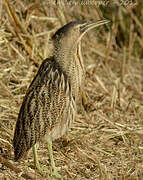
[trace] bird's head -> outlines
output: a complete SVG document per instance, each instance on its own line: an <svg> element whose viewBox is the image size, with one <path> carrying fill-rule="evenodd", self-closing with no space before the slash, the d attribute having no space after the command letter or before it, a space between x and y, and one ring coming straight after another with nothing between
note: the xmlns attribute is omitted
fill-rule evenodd
<svg viewBox="0 0 143 180"><path fill-rule="evenodd" d="M72 39L72 42L76 43L77 42L78 42L85 33L94 28L110 22L109 20L103 19L105 20L91 21L81 21L83 20L77 21L73 21L63 26L63 27L56 31L56 32L53 36L53 40L56 41L61 41L65 39Z"/></svg>
<svg viewBox="0 0 143 180"><path fill-rule="evenodd" d="M56 57L57 55L57 54L63 57L63 55L64 57L67 53L69 57L69 53L70 54L74 53L74 51L79 43L81 39L84 35L87 32L92 29L101 25L106 24L110 22L109 20L103 19L105 20L89 21L73 21L65 25L61 28L54 34L52 38L54 43L54 53Z"/></svg>

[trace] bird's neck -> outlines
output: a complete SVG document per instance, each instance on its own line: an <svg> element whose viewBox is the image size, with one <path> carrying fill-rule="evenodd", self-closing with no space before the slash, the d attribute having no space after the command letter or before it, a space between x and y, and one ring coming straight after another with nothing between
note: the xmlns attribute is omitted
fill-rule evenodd
<svg viewBox="0 0 143 180"><path fill-rule="evenodd" d="M81 52L81 47L80 42L74 47L75 46L70 47L66 46L61 48L60 50L59 46L55 49L54 53L54 57L58 63L61 67L61 69L65 72L71 83L71 85L73 89L73 91L77 94L79 93L82 83L84 75L84 66L82 57Z"/></svg>

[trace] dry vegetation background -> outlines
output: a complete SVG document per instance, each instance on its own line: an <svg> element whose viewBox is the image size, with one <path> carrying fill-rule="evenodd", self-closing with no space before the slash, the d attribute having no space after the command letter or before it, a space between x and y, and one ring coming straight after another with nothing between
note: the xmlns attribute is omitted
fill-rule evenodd
<svg viewBox="0 0 143 180"><path fill-rule="evenodd" d="M27 179L54 179L54 177L43 177L34 169L32 151L30 151L26 157L19 162L13 162L14 157L12 143L14 129L20 107L25 93L36 72L43 59L51 55L52 47L50 40L51 35L60 27L70 21L82 19L87 20L93 20L107 18L113 22L108 25L92 30L86 35L82 41L82 52L86 68L86 76L85 89L87 96L87 103L84 107L79 104L79 112L71 130L68 134L53 143L54 156L56 165L64 180L84 180L88 179L93 180L143 180L143 4L142 0L118 1L100 1L108 4L103 4L98 7L99 1L86 1L87 4L82 5L81 1L67 1L70 3L78 2L78 4L67 4L65 0L63 4L55 4L54 1L43 0L0 0L0 102L0 180ZM44 144L40 144L38 150L38 155L40 160L40 164L50 168L48 150Z"/></svg>

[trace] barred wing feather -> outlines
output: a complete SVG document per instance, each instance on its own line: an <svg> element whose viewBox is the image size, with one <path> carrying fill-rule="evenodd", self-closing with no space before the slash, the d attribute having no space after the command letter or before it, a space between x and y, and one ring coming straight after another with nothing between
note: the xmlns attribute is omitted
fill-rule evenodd
<svg viewBox="0 0 143 180"><path fill-rule="evenodd" d="M31 84L28 89L26 95L24 99L19 113L18 118L16 125L14 137L14 143L13 141L14 147L15 159L17 160L21 158L24 154L26 152L37 142L41 140L45 141L49 139L52 140L56 139L60 137L70 128L73 121L75 117L76 107L74 99L71 89L70 82L67 77L65 73L61 71L60 67L53 58L44 60Z"/></svg>

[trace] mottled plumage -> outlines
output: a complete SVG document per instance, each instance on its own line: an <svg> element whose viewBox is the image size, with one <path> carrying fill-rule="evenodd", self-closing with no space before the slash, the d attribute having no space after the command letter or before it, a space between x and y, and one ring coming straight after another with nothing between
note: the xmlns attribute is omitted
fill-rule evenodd
<svg viewBox="0 0 143 180"><path fill-rule="evenodd" d="M22 105L20 111L17 122L14 137L14 145L15 159L17 160L21 158L25 152L27 152L37 141L45 139L47 141L56 139L60 137L70 128L73 121L75 117L76 107L74 98L71 91L71 85L68 79L66 74L62 71L59 65L54 58L44 60L36 76L32 82L27 92Z"/></svg>
<svg viewBox="0 0 143 180"><path fill-rule="evenodd" d="M44 60L40 68L32 82L26 94L19 112L18 119L16 125L13 142L14 148L15 160L20 159L32 146L33 148L35 165L40 172L42 172L38 162L35 144L39 141L48 141L48 146L53 173L56 177L60 178L60 175L57 173L52 153L51 141L52 141L62 136L70 127L75 118L76 110L76 106L77 102L80 97L82 89L84 82L85 75L84 66L83 60L81 54L81 47L80 43L83 36L87 31L95 27L105 24L109 22L108 20L103 20L99 21L88 22L84 21L74 21L64 26L55 33L52 40L53 40L54 49L53 56L51 58Z"/></svg>

